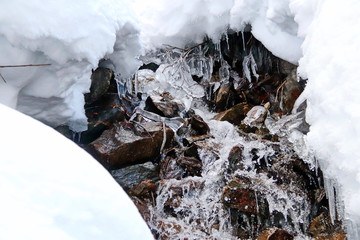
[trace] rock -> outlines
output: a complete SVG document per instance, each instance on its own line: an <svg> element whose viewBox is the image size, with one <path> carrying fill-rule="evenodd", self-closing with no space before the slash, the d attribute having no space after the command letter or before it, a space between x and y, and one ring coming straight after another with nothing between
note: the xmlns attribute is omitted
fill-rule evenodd
<svg viewBox="0 0 360 240"><path fill-rule="evenodd" d="M89 144L88 151L101 163L106 167L113 169L128 164L135 164L158 156L164 139L163 127L163 123L148 122L141 124L135 124L122 122L114 124L112 128L106 131L96 140ZM170 128L166 127L166 142L165 146L169 146L172 141L174 134Z"/></svg>
<svg viewBox="0 0 360 240"><path fill-rule="evenodd" d="M240 103L229 109L216 115L214 118L216 120L223 121L227 121L235 125L237 125L241 124L241 121L245 118L247 113L249 112L252 107L251 105L247 104Z"/></svg>
<svg viewBox="0 0 360 240"><path fill-rule="evenodd" d="M111 127L115 122L124 121L126 117L126 113L124 109L117 93L107 93L98 100L89 105L85 106L86 115L88 118L88 130L81 133L81 139L80 143L84 144L88 144L98 138L103 132Z"/></svg>
<svg viewBox="0 0 360 240"><path fill-rule="evenodd" d="M256 203L256 200L255 191L251 189L249 189L248 184L247 184L242 180L238 179L234 179L229 182L229 183L224 189L222 198L224 205L232 209L234 209L241 212L254 214L258 214L258 207Z"/></svg>
<svg viewBox="0 0 360 240"><path fill-rule="evenodd" d="M100 97L106 93L110 85L110 81L114 78L114 72L110 69L98 67L92 74L91 77L91 82L90 93L86 94L85 95L85 100L87 104L89 104L95 101L100 98Z"/></svg>
<svg viewBox="0 0 360 240"><path fill-rule="evenodd" d="M190 130L190 135L194 136L201 135L205 135L209 133L210 131L210 129L206 122L198 115L193 115L190 119L189 124L190 122L190 126L192 130L191 132Z"/></svg>
<svg viewBox="0 0 360 240"><path fill-rule="evenodd" d="M202 163L199 159L192 157L181 157L176 160L176 161L178 165L184 169L184 172L183 177L190 176L201 176L202 164Z"/></svg>
<svg viewBox="0 0 360 240"><path fill-rule="evenodd" d="M124 190L128 190L139 184L144 181L150 180L155 181L159 180L159 174L157 170L155 165L151 162L146 162L146 163L134 165L123 168L116 170L114 170L110 172L111 174L114 178L124 189Z"/></svg>
<svg viewBox="0 0 360 240"><path fill-rule="evenodd" d="M180 112L184 109L182 105L174 102L169 95L166 94L164 97L154 96L150 96L146 99L146 103L145 110L155 113L161 116L171 118L175 117L179 117Z"/></svg>
<svg viewBox="0 0 360 240"><path fill-rule="evenodd" d="M145 180L147 181L143 181L137 185L136 185L129 190L129 195L138 197L143 199L147 198L150 199L154 198L155 195L156 197L157 186L153 180Z"/></svg>
<svg viewBox="0 0 360 240"><path fill-rule="evenodd" d="M231 149L231 150L228 157L229 165L229 170L232 172L234 172L239 169L244 170L244 165L242 161L242 153L244 149L244 147L239 145L235 146Z"/></svg>
<svg viewBox="0 0 360 240"><path fill-rule="evenodd" d="M228 109L234 105L237 99L237 94L232 84L228 83L227 84L223 84L219 89L216 96L215 102L215 106L217 111L222 111Z"/></svg>
<svg viewBox="0 0 360 240"><path fill-rule="evenodd" d="M175 179L179 180L182 178L184 171L177 163L176 159L172 157L168 156L167 157L159 162L160 174L160 178L163 179Z"/></svg>
<svg viewBox="0 0 360 240"><path fill-rule="evenodd" d="M185 146L189 146L198 141L201 141L211 137L213 136L209 134L205 134L207 135L196 136L183 138L183 143Z"/></svg>
<svg viewBox="0 0 360 240"><path fill-rule="evenodd" d="M200 160L193 157L183 157L175 158L168 156L164 159L164 160L160 161L159 165L160 169L160 178L163 179L175 179L179 180L182 178L189 176L201 176L202 163Z"/></svg>
<svg viewBox="0 0 360 240"><path fill-rule="evenodd" d="M294 238L295 237L283 229L275 228L270 228L265 230L258 236L257 240L293 240Z"/></svg>
<svg viewBox="0 0 360 240"><path fill-rule="evenodd" d="M342 225L340 222L336 221L335 224L332 224L330 218L327 213L322 212L319 216L314 219L310 226L308 231L315 239L320 240L344 240L346 239L346 235L344 231L341 227Z"/></svg>
<svg viewBox="0 0 360 240"><path fill-rule="evenodd" d="M247 112L245 119L244 118L243 123L252 127L255 126L259 126L263 124L266 118L268 112L269 106L270 108L270 103L267 103L263 106L254 106L251 110Z"/></svg>

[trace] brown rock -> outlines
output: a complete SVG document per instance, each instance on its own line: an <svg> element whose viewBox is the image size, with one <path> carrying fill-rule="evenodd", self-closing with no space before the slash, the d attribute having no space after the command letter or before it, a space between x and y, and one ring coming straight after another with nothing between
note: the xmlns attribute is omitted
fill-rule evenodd
<svg viewBox="0 0 360 240"><path fill-rule="evenodd" d="M170 118L175 117L179 117L180 110L184 110L182 106L172 101L170 97L166 95L167 96L161 97L153 96L149 96L146 101L146 105L145 110L152 112L164 117L168 117Z"/></svg>
<svg viewBox="0 0 360 240"><path fill-rule="evenodd" d="M138 124L134 125L130 123L116 123L111 129L104 131L102 135L96 140L89 144L88 150L92 155L106 167L113 169L122 165L139 163L147 159L153 158L159 155L162 144L164 138L163 127L162 123L147 122L140 125ZM169 146L172 141L174 134L170 128L166 127L166 146Z"/></svg>
<svg viewBox="0 0 360 240"><path fill-rule="evenodd" d="M210 129L206 122L198 115L193 115L190 120L190 124L192 130L194 130L189 133L194 136L195 135L205 135L209 133L210 131Z"/></svg>
<svg viewBox="0 0 360 240"><path fill-rule="evenodd" d="M294 238L295 237L283 229L275 228L270 228L265 230L258 236L257 240L293 240Z"/></svg>
<svg viewBox="0 0 360 240"><path fill-rule="evenodd" d="M134 203L141 215L145 221L149 222L151 218L151 212L150 214L149 204L150 204L148 200L144 200L134 196L130 196L131 199Z"/></svg>
<svg viewBox="0 0 360 240"><path fill-rule="evenodd" d="M344 231L341 227L341 223L339 222L335 222L335 224L332 224L330 219L328 215L322 212L319 216L314 219L310 226L308 231L315 239L320 240L344 240L346 239L346 235Z"/></svg>
<svg viewBox="0 0 360 240"><path fill-rule="evenodd" d="M252 107L251 105L247 104L240 103L229 109L216 115L214 118L216 120L223 121L227 121L233 124L237 125L241 124L241 122L246 116L246 115L248 112Z"/></svg>
<svg viewBox="0 0 360 240"><path fill-rule="evenodd" d="M239 145L235 146L231 149L231 150L228 157L229 165L229 169L232 171L234 171L238 169L243 169L244 167L243 163L242 162L242 154L244 147Z"/></svg>
<svg viewBox="0 0 360 240"><path fill-rule="evenodd" d="M149 180L146 181L144 181L139 184L135 186L131 189L129 191L129 195L136 196L144 199L145 198L153 198L157 190L157 187L153 181Z"/></svg>
<svg viewBox="0 0 360 240"><path fill-rule="evenodd" d="M201 176L202 164L202 163L200 160L193 157L181 157L176 160L177 164L183 168L185 172L186 176Z"/></svg>
<svg viewBox="0 0 360 240"><path fill-rule="evenodd" d="M184 171L183 170L177 163L176 159L172 157L168 156L165 159L161 160L159 164L160 172L160 178L163 179L181 179Z"/></svg>

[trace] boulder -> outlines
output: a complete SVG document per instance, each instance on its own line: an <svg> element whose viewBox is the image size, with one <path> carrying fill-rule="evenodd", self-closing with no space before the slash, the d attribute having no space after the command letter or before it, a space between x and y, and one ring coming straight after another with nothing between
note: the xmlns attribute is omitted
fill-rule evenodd
<svg viewBox="0 0 360 240"><path fill-rule="evenodd" d="M143 162L146 160L152 159L160 155L160 150L166 137L166 142L165 146L170 146L174 135L173 131L169 128L165 127L166 134L164 135L163 123L149 122L138 124L134 124L126 122L115 123L112 128L103 132L103 134L96 140L89 144L88 151L101 163L106 167L112 169L127 165Z"/></svg>

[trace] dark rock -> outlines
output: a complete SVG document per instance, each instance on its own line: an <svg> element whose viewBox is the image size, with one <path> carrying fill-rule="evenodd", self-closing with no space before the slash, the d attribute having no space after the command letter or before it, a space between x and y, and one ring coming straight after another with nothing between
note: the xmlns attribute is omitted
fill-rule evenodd
<svg viewBox="0 0 360 240"><path fill-rule="evenodd" d="M234 105L237 99L237 94L232 84L229 83L221 85L217 93L215 101L215 106L217 111L222 111L228 109Z"/></svg>
<svg viewBox="0 0 360 240"><path fill-rule="evenodd" d="M149 122L141 124L136 124L121 122L123 123L116 123L111 129L107 130L96 140L89 144L88 151L100 162L106 167L114 169L114 168L128 164L135 164L158 156L164 139L163 127L162 123ZM169 146L173 139L174 133L170 128L166 127L166 142L165 146Z"/></svg>
<svg viewBox="0 0 360 240"><path fill-rule="evenodd" d="M154 181L150 180L145 180L147 181L142 181L142 182L136 185L129 190L129 195L134 196L136 196L143 199L147 198L149 199L154 198L155 195L156 197L157 186Z"/></svg>
<svg viewBox="0 0 360 240"><path fill-rule="evenodd" d="M236 146L234 146L231 150L228 157L229 165L229 169L232 173L233 172L239 169L244 170L244 165L242 161L242 153L245 147L238 145Z"/></svg>
<svg viewBox="0 0 360 240"><path fill-rule="evenodd" d="M161 160L159 164L160 172L160 178L163 179L178 179L178 180L182 178L184 171L177 163L176 159L172 157L168 156L165 159Z"/></svg>
<svg viewBox="0 0 360 240"><path fill-rule="evenodd" d="M211 137L213 136L209 134L206 135L196 136L183 138L183 143L185 146L189 146L194 143L198 141L201 141Z"/></svg>
<svg viewBox="0 0 360 240"><path fill-rule="evenodd" d="M103 132L111 127L115 122L124 121L126 117L126 113L119 98L117 93L107 93L98 100L89 105L85 106L86 115L88 118L88 130L81 133L81 144L88 144L98 138Z"/></svg>
<svg viewBox="0 0 360 240"><path fill-rule="evenodd" d="M145 110L155 113L161 116L170 118L175 117L179 117L179 113L183 110L184 110L182 106L178 104L173 101L172 100L170 96L159 97L155 96L150 96L146 99L146 103Z"/></svg>
<svg viewBox="0 0 360 240"><path fill-rule="evenodd" d="M252 107L251 105L247 104L240 103L229 109L216 115L214 118L216 120L223 121L227 121L235 125L237 125L241 124L241 122L246 116L246 115L248 112Z"/></svg>
<svg viewBox="0 0 360 240"><path fill-rule="evenodd" d="M90 93L86 94L85 95L85 99L86 103L90 104L98 99L107 92L108 89L110 85L110 81L114 78L114 73L112 70L105 68L100 68L102 67L98 68L92 73L91 78L91 82Z"/></svg>
<svg viewBox="0 0 360 240"><path fill-rule="evenodd" d="M314 219L310 226L308 231L315 239L322 240L344 240L346 239L346 235L344 231L341 226L343 225L340 222L336 221L335 224L332 224L329 216L325 213L321 213L319 216Z"/></svg>
<svg viewBox="0 0 360 240"><path fill-rule="evenodd" d="M126 190L128 190L139 184L144 181L149 180L156 181L160 179L159 174L157 170L155 165L151 162L146 162L146 163L134 165L123 168L116 170L111 171L111 174L118 183Z"/></svg>
<svg viewBox="0 0 360 240"><path fill-rule="evenodd" d="M190 120L190 123L191 129L194 130L190 132L190 135L194 136L199 135L205 135L209 133L210 131L210 129L206 122L198 115L193 115Z"/></svg>
<svg viewBox="0 0 360 240"><path fill-rule="evenodd" d="M295 237L283 229L275 228L270 228L265 230L258 236L257 240L293 240L294 238Z"/></svg>
<svg viewBox="0 0 360 240"><path fill-rule="evenodd" d="M246 184L246 182L242 180L238 179L234 179L229 182L229 184L225 187L222 198L224 204L228 207L244 213L258 214L259 212L256 199L255 191L249 188L249 184Z"/></svg>
<svg viewBox="0 0 360 240"><path fill-rule="evenodd" d="M184 173L183 177L190 176L201 176L202 164L202 163L199 159L192 157L181 157L176 160L176 161L178 165L184 169Z"/></svg>
<svg viewBox="0 0 360 240"><path fill-rule="evenodd" d="M151 213L149 207L149 200L140 199L140 198L134 196L130 196L131 199L137 208L139 212L143 218L146 222L149 222L151 218Z"/></svg>

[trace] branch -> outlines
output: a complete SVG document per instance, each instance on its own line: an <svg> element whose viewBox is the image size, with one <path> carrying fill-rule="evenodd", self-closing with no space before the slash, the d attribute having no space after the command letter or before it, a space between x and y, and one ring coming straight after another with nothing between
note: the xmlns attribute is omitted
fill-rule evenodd
<svg viewBox="0 0 360 240"><path fill-rule="evenodd" d="M7 83L5 79L1 74L0 72L0 76L5 83Z"/></svg>
<svg viewBox="0 0 360 240"><path fill-rule="evenodd" d="M9 68L24 67L30 67L45 66L49 66L52 64L28 64L26 65L9 65L1 66L0 64L0 68Z"/></svg>

